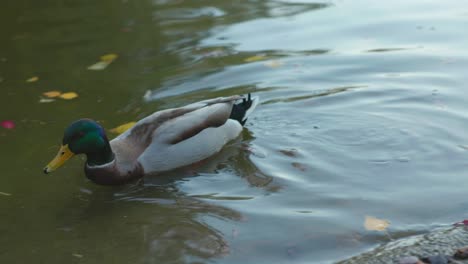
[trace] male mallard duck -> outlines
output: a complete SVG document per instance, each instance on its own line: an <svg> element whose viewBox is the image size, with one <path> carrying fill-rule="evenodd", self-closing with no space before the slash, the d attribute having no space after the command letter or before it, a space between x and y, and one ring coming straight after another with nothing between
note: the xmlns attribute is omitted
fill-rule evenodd
<svg viewBox="0 0 468 264"><path fill-rule="evenodd" d="M96 122L90 119L81 119L73 123L65 129L62 145L57 155L44 169L44 173L49 173L61 166L67 160L76 154L86 154L85 174L89 179L98 184L107 185L123 184L151 173L167 171L203 160L220 151L227 142L235 138L240 134L248 116L259 102L258 97L251 98L250 93L247 98L239 96L222 97L198 102L182 107L159 111L137 122L133 127L109 142L103 128Z"/></svg>

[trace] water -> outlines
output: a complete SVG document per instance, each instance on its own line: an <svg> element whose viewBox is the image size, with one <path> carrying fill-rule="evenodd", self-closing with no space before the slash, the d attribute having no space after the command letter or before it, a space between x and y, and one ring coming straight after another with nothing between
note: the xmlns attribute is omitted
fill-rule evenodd
<svg viewBox="0 0 468 264"><path fill-rule="evenodd" d="M388 2L339 0L322 2L300 1L96 1L43 1L19 0L3 4L0 10L0 120L11 119L18 124L14 130L0 129L0 191L11 195L0 195L0 259L2 263L331 263L362 252L389 241L387 233L366 231L362 225L366 215L390 220L389 234L393 238L406 237L467 218L466 181L468 160L466 70L468 63L466 28L468 24L468 8L460 1L392 1ZM76 158L54 174L42 175L42 168L55 154L65 126L79 117L92 117L108 128L141 118L155 111L203 99L250 92L260 96L262 103L249 120L241 137L203 165L193 169L145 179L143 183L118 187L95 186L84 177L82 159ZM39 103L41 93L51 90L74 91L80 95L76 100ZM106 53L116 53L120 57L102 72L85 69ZM31 76L39 76L39 82L25 83Z"/></svg>

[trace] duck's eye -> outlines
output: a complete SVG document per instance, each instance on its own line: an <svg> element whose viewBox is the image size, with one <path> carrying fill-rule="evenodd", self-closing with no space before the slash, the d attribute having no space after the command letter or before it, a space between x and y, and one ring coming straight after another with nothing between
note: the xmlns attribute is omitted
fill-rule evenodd
<svg viewBox="0 0 468 264"><path fill-rule="evenodd" d="M63 151L59 154L62 156L66 153Z"/></svg>

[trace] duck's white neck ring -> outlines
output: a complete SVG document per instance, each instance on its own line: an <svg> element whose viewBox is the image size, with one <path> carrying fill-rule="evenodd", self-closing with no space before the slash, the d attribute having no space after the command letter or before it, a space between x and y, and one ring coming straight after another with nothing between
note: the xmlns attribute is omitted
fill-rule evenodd
<svg viewBox="0 0 468 264"><path fill-rule="evenodd" d="M90 165L87 163L86 162L86 167L90 169L94 169L103 168L111 166L116 163L115 157L113 160L107 163L99 165Z"/></svg>

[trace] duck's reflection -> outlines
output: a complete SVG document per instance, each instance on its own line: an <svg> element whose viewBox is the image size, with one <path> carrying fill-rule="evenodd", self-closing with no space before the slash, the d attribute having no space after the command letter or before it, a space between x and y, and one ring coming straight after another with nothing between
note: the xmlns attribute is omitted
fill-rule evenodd
<svg viewBox="0 0 468 264"><path fill-rule="evenodd" d="M250 160L248 148L252 135L247 131L240 140L232 143L217 155L194 168L187 167L181 170L164 175L148 177L138 183L114 188L105 188L90 184L82 187L77 194L80 199L75 199L75 205L71 205L69 214L61 220L69 232L75 232L80 245L87 245L81 250L77 250L83 255L90 255L89 249L99 249L100 255L95 257L102 262L112 260L114 256L124 257L133 263L182 263L222 256L229 252L229 247L222 232L209 224L210 220L220 221L226 225L242 220L243 216L239 212L216 204L210 199L201 199L190 194L179 191L178 185L179 181L197 181L196 172L211 173L215 174L221 170L228 170L233 172L233 177L239 176L246 180L246 184L262 188L268 188L272 183L272 178L260 172Z"/></svg>

